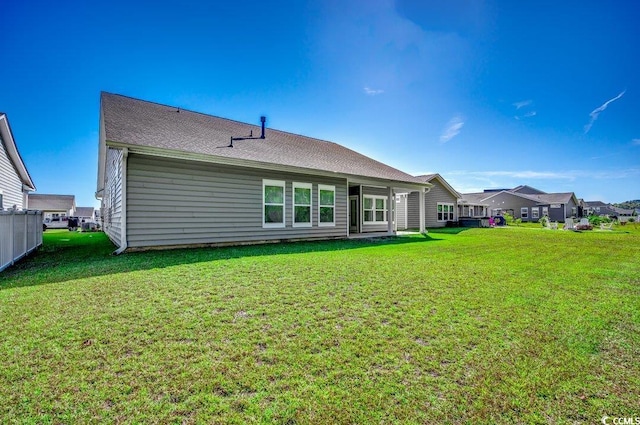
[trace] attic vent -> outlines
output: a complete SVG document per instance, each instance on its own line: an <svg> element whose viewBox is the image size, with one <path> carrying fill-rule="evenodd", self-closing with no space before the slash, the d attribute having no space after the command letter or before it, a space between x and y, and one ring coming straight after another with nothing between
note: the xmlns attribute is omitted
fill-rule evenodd
<svg viewBox="0 0 640 425"><path fill-rule="evenodd" d="M260 117L261 125L261 136L259 137L254 137L253 135L253 131L251 130L249 136L237 137L230 136L230 144L227 146L233 148L233 142L235 141L253 139L265 139L265 125L266 119L265 115Z"/></svg>

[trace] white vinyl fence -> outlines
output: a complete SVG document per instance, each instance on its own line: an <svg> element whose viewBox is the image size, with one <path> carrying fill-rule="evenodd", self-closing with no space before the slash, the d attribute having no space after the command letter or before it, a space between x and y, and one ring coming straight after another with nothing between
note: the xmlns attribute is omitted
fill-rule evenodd
<svg viewBox="0 0 640 425"><path fill-rule="evenodd" d="M42 211L22 210L24 211L11 210L9 211L0 211L0 272L42 245L43 226Z"/></svg>

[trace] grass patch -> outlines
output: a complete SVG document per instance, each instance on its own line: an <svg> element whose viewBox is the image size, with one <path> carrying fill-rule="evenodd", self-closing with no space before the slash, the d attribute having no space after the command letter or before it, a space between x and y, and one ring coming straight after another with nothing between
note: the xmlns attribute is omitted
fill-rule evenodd
<svg viewBox="0 0 640 425"><path fill-rule="evenodd" d="M397 422L420 423L596 423L603 416L637 416L640 391L640 265L637 260L640 233L570 232L511 227L503 229L471 229L373 241L360 240L149 252L112 256L113 247L102 234L46 232L42 251L0 274L0 417L5 422L49 423L102 422L269 423L364 423Z"/></svg>

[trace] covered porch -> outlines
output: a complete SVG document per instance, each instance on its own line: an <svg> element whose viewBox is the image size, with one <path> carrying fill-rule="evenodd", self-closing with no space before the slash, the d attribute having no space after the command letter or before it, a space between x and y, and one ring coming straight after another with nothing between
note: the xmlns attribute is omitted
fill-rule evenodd
<svg viewBox="0 0 640 425"><path fill-rule="evenodd" d="M374 182L350 181L348 185L348 223L347 234L348 238L379 237L397 235L399 214L406 214L406 211L399 211L396 195L417 192L419 196L421 208L419 212L421 225L419 231L425 233L424 219L425 215L424 200L425 193L431 185L427 183L422 186L393 185L391 184L384 186Z"/></svg>
<svg viewBox="0 0 640 425"><path fill-rule="evenodd" d="M458 218L479 218L488 216L488 204L481 204L471 203L462 199L458 199Z"/></svg>

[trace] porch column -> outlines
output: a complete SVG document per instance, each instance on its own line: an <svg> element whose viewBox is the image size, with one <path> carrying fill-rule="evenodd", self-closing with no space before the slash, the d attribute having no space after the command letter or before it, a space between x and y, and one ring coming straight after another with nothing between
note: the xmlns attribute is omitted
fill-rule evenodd
<svg viewBox="0 0 640 425"><path fill-rule="evenodd" d="M392 202L396 202L395 201L393 197L393 189L392 187L388 187L388 197L387 212L388 216L387 218L388 226L387 230L389 234L393 234L394 228L394 216L393 211L392 209L395 204Z"/></svg>
<svg viewBox="0 0 640 425"><path fill-rule="evenodd" d="M420 189L419 192L419 229L420 233L424 233L425 231L425 196L424 189Z"/></svg>

